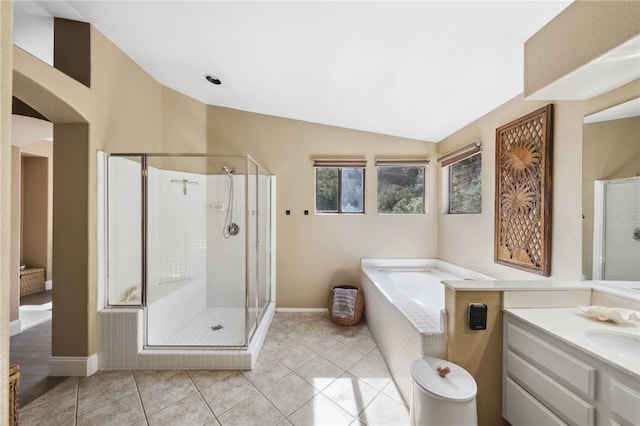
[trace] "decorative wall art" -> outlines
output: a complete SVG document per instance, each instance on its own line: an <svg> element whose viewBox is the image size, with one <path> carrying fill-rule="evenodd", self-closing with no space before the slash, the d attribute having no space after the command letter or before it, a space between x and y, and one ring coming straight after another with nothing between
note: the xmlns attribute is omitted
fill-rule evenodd
<svg viewBox="0 0 640 426"><path fill-rule="evenodd" d="M498 263L546 276L550 276L551 264L551 215L552 175L553 103L496 129L496 178L494 261Z"/></svg>

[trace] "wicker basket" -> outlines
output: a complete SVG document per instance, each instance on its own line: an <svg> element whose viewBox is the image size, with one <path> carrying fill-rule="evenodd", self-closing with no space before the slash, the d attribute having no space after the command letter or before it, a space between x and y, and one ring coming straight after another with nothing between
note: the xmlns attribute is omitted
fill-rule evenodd
<svg viewBox="0 0 640 426"><path fill-rule="evenodd" d="M28 268L20 271L20 297L21 297L35 293L45 290L45 268Z"/></svg>
<svg viewBox="0 0 640 426"><path fill-rule="evenodd" d="M364 299L363 292L357 287L349 285L339 285L333 287L331 291L329 296L328 305L329 317L332 322L339 325L348 326L359 324L362 319L364 311ZM336 288L353 289L357 289L356 302L355 301L354 318L345 318L335 317L333 314L333 305L334 291Z"/></svg>
<svg viewBox="0 0 640 426"><path fill-rule="evenodd" d="M18 424L18 394L19 386L20 370L19 365L11 365L9 371L9 425L13 426Z"/></svg>

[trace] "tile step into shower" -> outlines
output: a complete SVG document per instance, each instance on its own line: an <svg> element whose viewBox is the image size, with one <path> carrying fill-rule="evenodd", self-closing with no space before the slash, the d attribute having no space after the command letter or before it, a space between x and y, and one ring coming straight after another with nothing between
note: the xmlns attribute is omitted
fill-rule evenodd
<svg viewBox="0 0 640 426"><path fill-rule="evenodd" d="M99 370L144 369L250 369L254 366L274 315L275 311L275 303L269 303L260 324L254 334L248 348L197 348L193 347L177 348L144 348L144 314L142 308L129 308L107 309L100 311L99 316L101 343L98 359ZM228 322L235 317L228 315L222 319L203 315L192 323L191 330L197 330L194 334L204 333L214 336L210 341L215 341L216 333L234 332L233 322ZM244 310L240 309L242 316L237 317L243 333L244 317ZM224 325L222 329L214 331L210 328L220 324Z"/></svg>

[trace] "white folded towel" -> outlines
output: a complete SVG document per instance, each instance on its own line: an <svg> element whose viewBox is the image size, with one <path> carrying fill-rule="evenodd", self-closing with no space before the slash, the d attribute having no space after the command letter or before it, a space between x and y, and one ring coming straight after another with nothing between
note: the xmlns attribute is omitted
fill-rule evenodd
<svg viewBox="0 0 640 426"><path fill-rule="evenodd" d="M130 287L127 291L127 295L124 301L125 302L138 302L140 299L140 287L138 285Z"/></svg>
<svg viewBox="0 0 640 426"><path fill-rule="evenodd" d="M578 306L584 313L601 321L611 321L615 323L622 323L630 321L640 321L640 312L622 308L612 308L601 306L597 306Z"/></svg>
<svg viewBox="0 0 640 426"><path fill-rule="evenodd" d="M333 298L332 313L334 317L352 319L354 319L356 299L358 289L335 288L333 291Z"/></svg>

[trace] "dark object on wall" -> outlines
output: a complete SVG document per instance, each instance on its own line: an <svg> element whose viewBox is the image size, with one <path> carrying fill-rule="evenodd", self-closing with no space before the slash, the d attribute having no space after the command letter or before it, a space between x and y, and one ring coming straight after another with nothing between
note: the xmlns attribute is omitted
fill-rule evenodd
<svg viewBox="0 0 640 426"><path fill-rule="evenodd" d="M91 28L88 23L60 18L54 18L54 59L54 67L87 87L91 87Z"/></svg>
<svg viewBox="0 0 640 426"><path fill-rule="evenodd" d="M339 325L348 326L359 324L362 319L364 311L364 298L362 290L355 286L347 285L340 285L333 287L330 293L328 301L328 307L329 317L332 322ZM333 314L334 291L336 288L353 289L357 289L354 313L353 318L344 318L338 317Z"/></svg>
<svg viewBox="0 0 640 426"><path fill-rule="evenodd" d="M486 330L487 326L487 305L479 303L470 303L469 306L469 328L472 330Z"/></svg>
<svg viewBox="0 0 640 426"><path fill-rule="evenodd" d="M498 263L546 276L550 276L551 264L551 229L552 175L553 103L496 129L496 160L494 261Z"/></svg>

